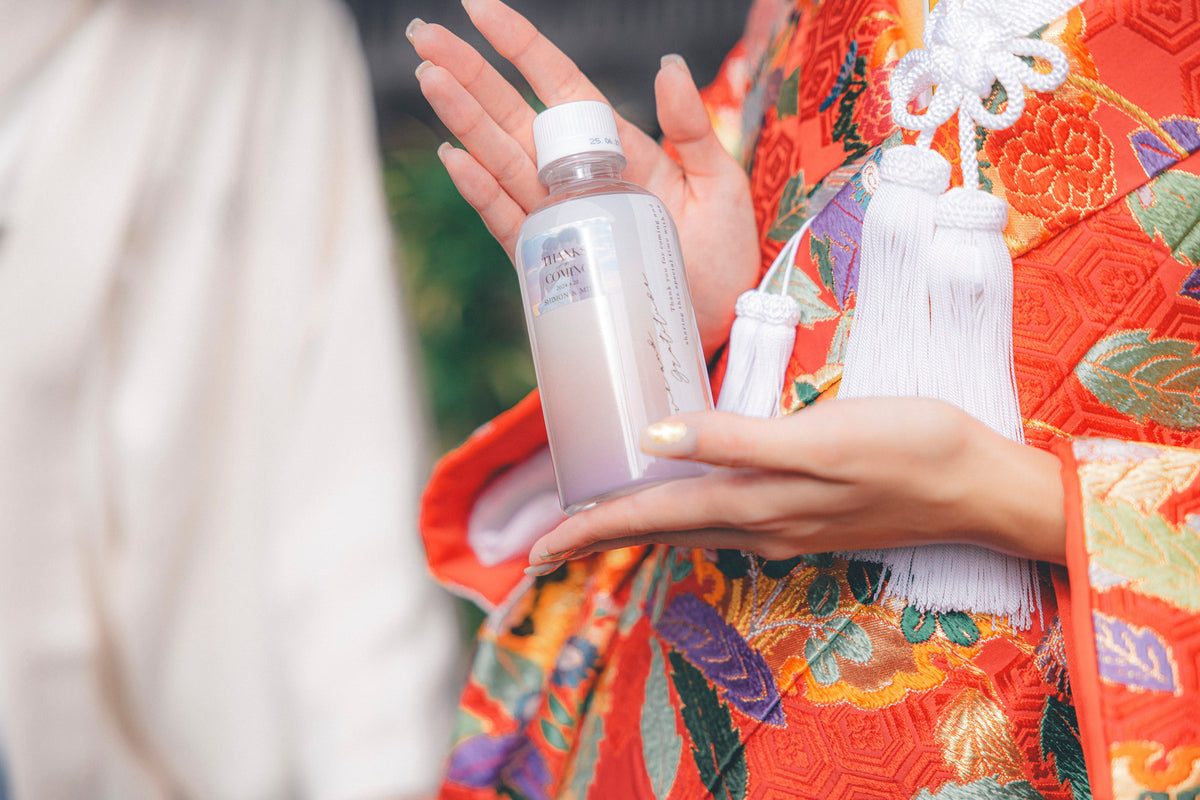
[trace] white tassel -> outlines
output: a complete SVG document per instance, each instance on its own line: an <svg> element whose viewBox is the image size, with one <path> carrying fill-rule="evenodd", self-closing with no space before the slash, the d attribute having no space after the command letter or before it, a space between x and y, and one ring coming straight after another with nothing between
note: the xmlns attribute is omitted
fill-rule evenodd
<svg viewBox="0 0 1200 800"><path fill-rule="evenodd" d="M791 236L766 273L757 289L748 291L739 296L735 306L735 321L731 330L726 371L716 409L759 418L772 418L779 414L783 383L795 341L797 326L802 318L801 306L788 292L799 244L810 226L814 215L810 215L801 228ZM768 289L780 268L784 268L779 295L769 294Z"/></svg>
<svg viewBox="0 0 1200 800"><path fill-rule="evenodd" d="M1004 200L975 189L954 188L938 199L936 230L929 251L930 371L931 383L927 395L955 404L1005 437L1023 443L1024 439L1012 365L1012 328L1013 266L1002 232L1008 219L1008 207ZM894 568L888 592L934 610L969 609L1008 618L1019 627L1028 628L1038 603L1035 571L1031 562L970 545L947 545L913 549L911 566L905 571ZM974 159L967 158L966 167L974 166Z"/></svg>
<svg viewBox="0 0 1200 800"><path fill-rule="evenodd" d="M883 564L888 571L888 579L883 595L919 609L938 612L959 611L988 614L1003 618L1020 630L1031 627L1034 610L1040 612L1040 595L1033 566L1029 561L1011 557L999 552L969 545L933 545L928 546L876 551L881 558L866 558Z"/></svg>
<svg viewBox="0 0 1200 800"><path fill-rule="evenodd" d="M937 197L947 189L951 165L938 154L920 145L901 145L884 152L880 164L880 183L867 207L864 217L854 319L848 340L839 397L892 396L916 395L925 376L929 339L926 287L928 250L933 236Z"/></svg>
<svg viewBox="0 0 1200 800"><path fill-rule="evenodd" d="M1004 200L978 190L956 187L945 194L938 202L937 227L930 251L931 270L929 293L931 340L931 396L951 402L1013 441L1024 442L1024 438L1012 364L1013 265L1002 235L1008 216L1008 207Z"/></svg>
<svg viewBox="0 0 1200 800"><path fill-rule="evenodd" d="M794 346L797 326L801 318L801 310L798 302L788 294L777 295L751 289L740 296L736 304L736 318L731 331L727 369L717 406L718 410L732 412L752 417L770 418L779 415L783 381Z"/></svg>

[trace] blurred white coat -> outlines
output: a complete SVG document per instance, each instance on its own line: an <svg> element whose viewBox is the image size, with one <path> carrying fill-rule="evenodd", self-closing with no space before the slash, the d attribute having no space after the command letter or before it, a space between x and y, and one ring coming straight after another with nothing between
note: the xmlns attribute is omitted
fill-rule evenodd
<svg viewBox="0 0 1200 800"><path fill-rule="evenodd" d="M420 410L397 312L369 93L352 21L338 4L321 0L0 0L0 736L13 793L23 798L372 798L425 792L435 786L453 710L455 621L447 600L427 579L413 519L422 467Z"/></svg>

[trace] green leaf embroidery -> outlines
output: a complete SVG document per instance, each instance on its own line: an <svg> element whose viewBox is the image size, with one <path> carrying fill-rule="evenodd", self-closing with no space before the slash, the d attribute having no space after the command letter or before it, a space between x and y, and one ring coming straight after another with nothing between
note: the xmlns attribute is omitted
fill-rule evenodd
<svg viewBox="0 0 1200 800"><path fill-rule="evenodd" d="M937 627L936 613L930 612L920 612L915 607L909 606L904 609L901 620L901 628L907 640L912 643L921 643L927 641L933 634Z"/></svg>
<svg viewBox="0 0 1200 800"><path fill-rule="evenodd" d="M817 576L810 585L807 592L807 601L812 614L817 617L830 617L837 609L840 597L840 589L836 580L831 576L822 574Z"/></svg>
<svg viewBox="0 0 1200 800"><path fill-rule="evenodd" d="M848 618L838 618L827 624L825 628L830 637L831 648L834 653L855 663L864 664L869 661L873 653L873 645L869 636L863 628Z"/></svg>
<svg viewBox="0 0 1200 800"><path fill-rule="evenodd" d="M981 634L975 622L966 614L962 612L947 612L937 614L939 624L946 635L952 642L961 646L972 646L977 642Z"/></svg>
<svg viewBox="0 0 1200 800"><path fill-rule="evenodd" d="M845 352L848 340L849 332L853 319L853 309L844 313L839 321L827 355L827 363L842 365L845 360Z"/></svg>
<svg viewBox="0 0 1200 800"><path fill-rule="evenodd" d="M880 564L853 560L848 563L847 577L850 588L857 601L866 605L873 604L881 588L884 567Z"/></svg>
<svg viewBox="0 0 1200 800"><path fill-rule="evenodd" d="M543 673L536 663L508 649L498 647L493 640L483 639L478 646L476 658L472 670L472 679L477 685L486 686L490 695L508 709L514 709L518 703L531 694L540 693L543 682Z"/></svg>
<svg viewBox="0 0 1200 800"><path fill-rule="evenodd" d="M793 381L794 391L799 407L805 407L813 403L820 396L820 392L810 382Z"/></svg>
<svg viewBox="0 0 1200 800"><path fill-rule="evenodd" d="M800 305L800 324L811 327L815 322L834 318L839 314L820 298L821 290L817 283L801 270L797 269L792 272L788 292Z"/></svg>
<svg viewBox="0 0 1200 800"><path fill-rule="evenodd" d="M1017 781L1001 785L994 777L988 776L972 783L963 785L957 784L947 784L935 794L925 788L913 800L1044 800L1044 796L1027 781Z"/></svg>
<svg viewBox="0 0 1200 800"><path fill-rule="evenodd" d="M569 786L560 800L584 800L595 776L595 771L599 756L599 746L604 737L603 716L599 714L589 714L586 718L577 740L577 756L572 767L572 771Z"/></svg>
<svg viewBox="0 0 1200 800"><path fill-rule="evenodd" d="M548 720L543 719L539 721L542 732L548 744L552 747L559 750L566 751L570 748L562 732L551 724Z"/></svg>
<svg viewBox="0 0 1200 800"><path fill-rule="evenodd" d="M1195 578L1200 570L1200 538L1193 533L1177 530L1157 513L1143 513L1126 501L1111 499L1107 502L1091 501L1087 503L1085 517L1088 550L1092 553L1093 563L1134 582L1139 591L1168 600L1183 609L1200 612L1200 591Z"/></svg>
<svg viewBox="0 0 1200 800"><path fill-rule="evenodd" d="M552 714L556 722L565 727L570 726L574 723L573 717L560 700L552 694L548 694L548 704Z"/></svg>
<svg viewBox="0 0 1200 800"><path fill-rule="evenodd" d="M824 568L832 566L834 559L832 553L816 553L814 554L804 554L801 557L805 562L815 567Z"/></svg>
<svg viewBox="0 0 1200 800"><path fill-rule="evenodd" d="M645 766L656 798L664 800L671 791L678 771L683 742L682 738L676 731L675 713L671 704L664 660L657 640L650 639L651 663L645 687L645 698L640 721L640 728Z"/></svg>
<svg viewBox="0 0 1200 800"><path fill-rule="evenodd" d="M798 104L800 69L798 67L788 76L781 86L779 99L776 107L779 120L798 115Z"/></svg>
<svg viewBox="0 0 1200 800"><path fill-rule="evenodd" d="M840 680L840 669L830 643L815 631L805 643L805 657L815 680L822 685L830 685Z"/></svg>
<svg viewBox="0 0 1200 800"><path fill-rule="evenodd" d="M761 560L760 564L762 571L765 576L774 580L780 580L787 577L801 563L802 559L799 555L792 558L784 560Z"/></svg>
<svg viewBox="0 0 1200 800"><path fill-rule="evenodd" d="M1056 773L1059 781L1068 783L1075 800L1092 800L1079 733L1079 728L1074 708L1050 695L1046 701L1039 729L1042 757L1054 754Z"/></svg>
<svg viewBox="0 0 1200 800"><path fill-rule="evenodd" d="M1200 178L1180 171L1168 170L1128 197L1127 202L1132 213L1148 236L1160 239L1169 247L1173 256L1182 263L1192 266L1200 265Z"/></svg>
<svg viewBox="0 0 1200 800"><path fill-rule="evenodd" d="M767 234L767 238L774 241L785 242L802 227L807 217L809 198L805 190L804 172L800 171L788 181L782 193L775 223Z"/></svg>
<svg viewBox="0 0 1200 800"><path fill-rule="evenodd" d="M1151 421L1179 430L1200 429L1200 358L1194 353L1195 343L1173 339L1150 339L1147 330L1122 331L1106 338L1091 348L1074 372L1086 388L1102 403L1134 418L1140 423Z"/></svg>
<svg viewBox="0 0 1200 800"><path fill-rule="evenodd" d="M733 580L745 577L749 572L749 562L746 556L740 551L727 549L717 550L717 557L716 566L726 578Z"/></svg>
<svg viewBox="0 0 1200 800"><path fill-rule="evenodd" d="M848 82L846 90L839 102L838 115L832 127L831 134L832 140L841 142L848 161L859 158L870 150L870 146L860 138L857 124L853 120L855 106L859 97L866 89L868 85L865 79L866 58L860 55L855 61L853 79Z"/></svg>
<svg viewBox="0 0 1200 800"><path fill-rule="evenodd" d="M830 252L829 239L821 237L811 237L810 242L810 252L817 260L819 275L825 288L832 292L836 289L833 264Z"/></svg>
<svg viewBox="0 0 1200 800"><path fill-rule="evenodd" d="M706 790L715 800L743 800L747 790L748 773L744 749L728 709L702 674L677 652L670 651L668 657L672 670L672 680L682 704L681 713L691 740L691 752Z"/></svg>

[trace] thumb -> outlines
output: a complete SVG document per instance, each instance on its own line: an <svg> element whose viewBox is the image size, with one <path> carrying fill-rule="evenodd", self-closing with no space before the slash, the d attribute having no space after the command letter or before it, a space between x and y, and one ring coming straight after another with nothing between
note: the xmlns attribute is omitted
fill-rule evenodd
<svg viewBox="0 0 1200 800"><path fill-rule="evenodd" d="M655 82L658 121L664 136L677 150L683 171L693 176L715 176L731 157L720 143L689 69L681 56L671 54L662 57L662 65Z"/></svg>

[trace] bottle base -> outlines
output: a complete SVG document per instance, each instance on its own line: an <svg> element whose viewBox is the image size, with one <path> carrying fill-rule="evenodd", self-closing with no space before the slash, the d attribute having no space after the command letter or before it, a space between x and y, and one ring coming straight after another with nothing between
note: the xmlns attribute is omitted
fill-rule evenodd
<svg viewBox="0 0 1200 800"><path fill-rule="evenodd" d="M632 494L654 486L688 478L700 477L708 472L710 468L705 465L695 465L699 468L694 475L675 475L667 477L648 477L642 480L627 484L583 500L568 504L560 500L565 515L569 517L607 501Z"/></svg>

